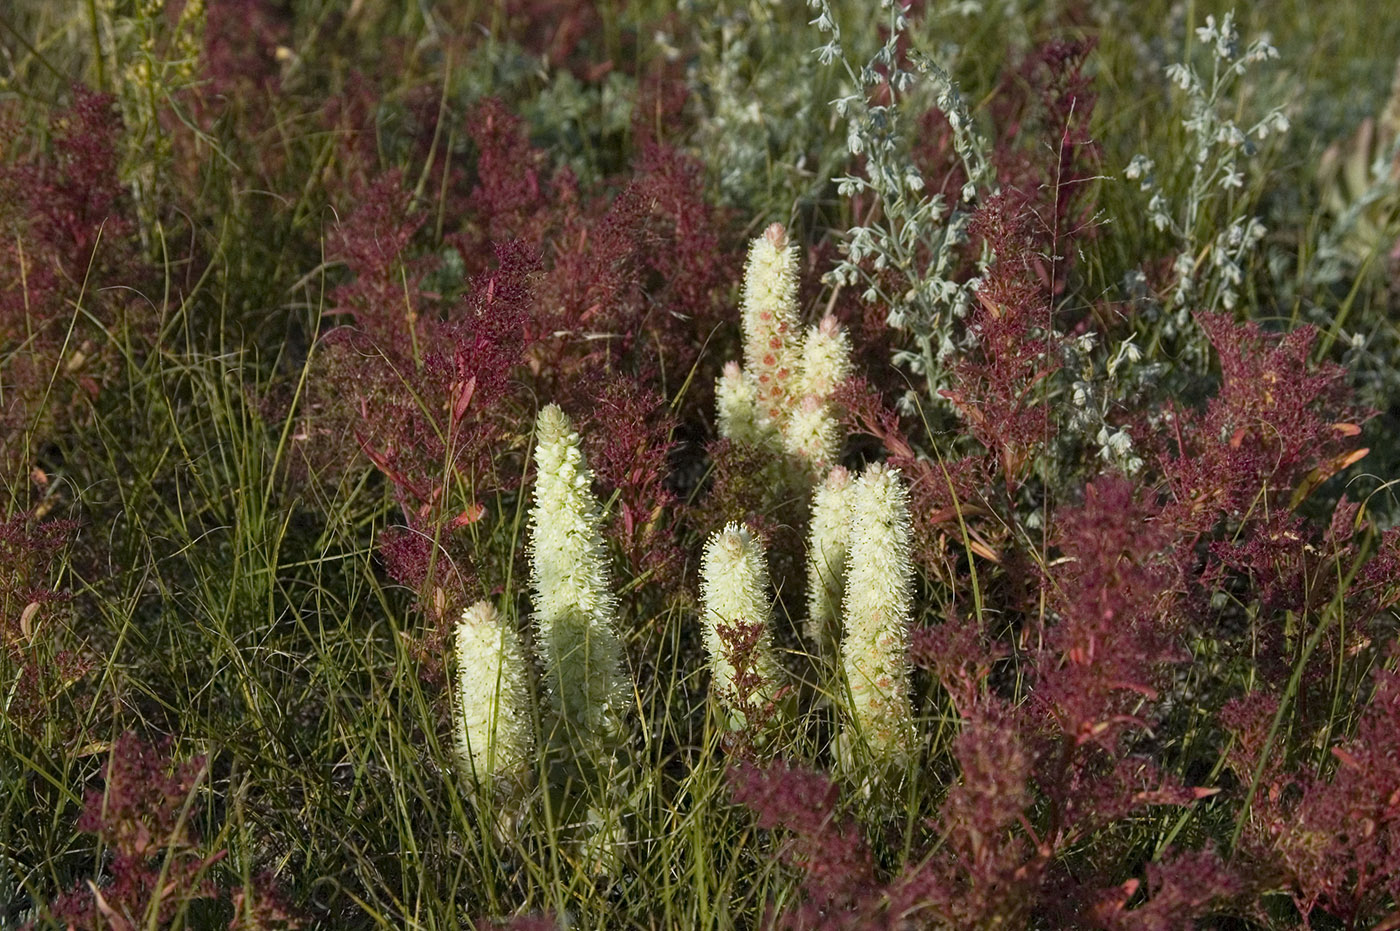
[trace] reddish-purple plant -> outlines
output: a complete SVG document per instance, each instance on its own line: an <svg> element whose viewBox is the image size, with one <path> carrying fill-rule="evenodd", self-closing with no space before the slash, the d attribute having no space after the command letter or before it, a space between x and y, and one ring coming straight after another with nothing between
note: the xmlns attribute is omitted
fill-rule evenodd
<svg viewBox="0 0 1400 931"><path fill-rule="evenodd" d="M1145 866L1146 884L1135 878L1074 904L1085 906L1079 914L1086 914L1094 927L1112 931L1170 931L1198 927L1196 920L1210 914L1218 907L1244 898L1251 890L1250 885L1212 849L1195 851L1175 851ZM1130 909L1126 907L1142 890L1147 892L1147 901Z"/></svg>
<svg viewBox="0 0 1400 931"><path fill-rule="evenodd" d="M952 385L942 393L952 402L967 429L992 455L1009 490L1020 484L1036 453L1047 448L1056 431L1044 382L1058 367L1051 335L1051 306L1047 283L1039 278L1035 265L1039 244L1033 230L1028 200L1010 188L992 197L974 216L969 232L989 246L996 258L977 291L978 302L967 325L976 338L976 350L958 360L952 371Z"/></svg>
<svg viewBox="0 0 1400 931"><path fill-rule="evenodd" d="M473 926L476 931L558 931L559 925L557 921L548 914L528 914L519 916L503 921L492 921L485 919L478 920Z"/></svg>
<svg viewBox="0 0 1400 931"><path fill-rule="evenodd" d="M75 717L58 714L60 696L93 667L92 659L63 645L70 621L69 594L55 589L61 551L67 547L77 528L76 522L61 520L38 521L32 514L20 514L0 522L0 667L14 678L6 682L5 718L25 734L36 735L51 726L66 744L78 741L81 731Z"/></svg>
<svg viewBox="0 0 1400 931"><path fill-rule="evenodd" d="M235 93L251 88L276 93L280 84L278 50L291 44L291 25L285 11L269 0L207 0L204 30L204 65L202 71L210 95L226 96L231 101Z"/></svg>
<svg viewBox="0 0 1400 931"><path fill-rule="evenodd" d="M117 145L122 128L111 97L93 93L80 85L74 87L72 105L51 120L52 144L49 152L23 153L16 147L14 161L0 163L0 282L0 350L5 356L5 390L0 403L0 476L8 484L32 465L34 448L67 427L111 375L119 352L107 332L129 321L133 332L142 333L150 315L129 294L143 283L144 271L128 238L132 227L117 174ZM104 289L103 284L116 280L125 288Z"/></svg>
<svg viewBox="0 0 1400 931"><path fill-rule="evenodd" d="M1242 781L1259 778L1241 839L1241 851L1261 874L1285 885L1304 920L1316 911L1331 915L1349 929L1393 926L1400 918L1395 908L1400 901L1400 674L1379 667L1353 739L1330 747L1331 766L1290 768L1286 750L1266 741L1279 704L1272 696L1256 692L1230 704L1221 717L1236 739L1229 763ZM1392 644L1391 662L1400 651Z"/></svg>
<svg viewBox="0 0 1400 931"><path fill-rule="evenodd" d="M227 931L296 931L305 924L301 915L290 904L274 873L270 871L263 871L253 876L248 884L232 892L234 915L227 927Z"/></svg>
<svg viewBox="0 0 1400 931"><path fill-rule="evenodd" d="M535 364L539 372L568 383L603 363L635 374L659 388L660 362L677 377L689 370L709 332L724 318L723 298L736 277L736 255L722 247L722 216L701 196L700 164L673 149L653 143L640 148L631 177L614 180L615 196L580 191L570 173L560 171L547 179L543 153L529 145L522 122L497 102L482 103L474 120L473 138L477 145L476 182L467 201L467 221L457 247L465 257L477 254L485 242L517 238L540 250L545 262L535 289L533 326L553 340L541 346Z"/></svg>
<svg viewBox="0 0 1400 931"><path fill-rule="evenodd" d="M1156 699L1166 665L1190 659L1184 648L1175 597L1182 587L1170 549L1176 542L1154 506L1143 503L1131 484L1122 478L1099 478L1085 489L1083 507L1060 513L1054 536L1063 559L1045 582L1053 619L1042 634L1043 652L1037 660L1036 701L1044 703L1064 736L1077 746L1092 743L1111 750L1128 728L1145 726L1130 710L1141 697Z"/></svg>
<svg viewBox="0 0 1400 931"><path fill-rule="evenodd" d="M1309 484L1337 472L1354 459L1357 424L1368 415L1350 403L1342 369L1334 364L1310 365L1308 357L1316 331L1305 326L1281 337L1263 332L1255 322L1236 323L1224 315L1202 313L1196 318L1219 355L1222 377L1220 389L1201 413L1177 409L1168 413L1166 426L1159 440L1159 464L1171 497L1167 517L1182 528L1208 532L1221 520L1239 521L1249 515L1289 509L1290 499L1312 469L1321 471Z"/></svg>
<svg viewBox="0 0 1400 931"><path fill-rule="evenodd" d="M196 811L191 802L207 765L203 757L181 764L170 761L167 744L153 745L128 732L113 744L104 773L104 789L89 791L78 829L96 835L112 857L103 870L107 878L81 883L55 901L50 908L51 917L76 929L128 931L146 927L152 918L157 926L165 926L179 909L196 900L217 898L219 889L208 874L210 868L224 853L205 854L193 822Z"/></svg>
<svg viewBox="0 0 1400 931"><path fill-rule="evenodd" d="M598 386L588 415L580 420L588 461L603 489L615 489L618 495L608 527L637 576L645 576L663 591L675 592L680 583L685 555L677 540L678 501L668 485L670 436L677 423L663 400L622 375Z"/></svg>
<svg viewBox="0 0 1400 931"><path fill-rule="evenodd" d="M871 852L853 821L835 811L840 791L826 775L779 762L763 769L741 762L729 771L734 800L754 811L758 826L767 830L784 829L788 834L780 849L784 861L801 870L804 901L789 911L768 917L771 926L798 929L870 928L881 905Z"/></svg>

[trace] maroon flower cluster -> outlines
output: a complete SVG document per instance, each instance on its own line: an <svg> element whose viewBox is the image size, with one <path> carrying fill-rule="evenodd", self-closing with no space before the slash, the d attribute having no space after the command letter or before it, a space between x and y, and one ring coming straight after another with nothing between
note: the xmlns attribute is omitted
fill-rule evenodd
<svg viewBox="0 0 1400 931"><path fill-rule="evenodd" d="M77 829L96 836L109 857L99 873L56 899L47 910L48 918L80 931L134 931L141 928L169 926L175 915L197 901L221 899L229 893L215 878L215 868L227 851L208 852L196 826L203 808L194 801L208 768L203 756L178 764L169 757L169 740L153 745L128 732L113 743L103 774L103 788L89 791ZM227 926L230 931L290 931L301 925L291 910L270 874L257 876L252 887L233 891L235 914Z"/></svg>
<svg viewBox="0 0 1400 931"><path fill-rule="evenodd" d="M111 374L118 352L109 334L128 324L137 330L149 324L149 314L128 296L141 282L136 253L128 238L132 230L117 173L117 147L122 128L111 97L93 93L80 85L73 87L71 106L52 120L50 150L22 154L13 161L0 164L0 312L0 350L5 358L5 389L0 404L0 475L9 487L34 465L35 451L78 417ZM126 284L124 289L103 289L107 282Z"/></svg>
<svg viewBox="0 0 1400 931"><path fill-rule="evenodd" d="M183 764L171 764L165 746L151 745L128 733L114 743L104 774L104 789L89 791L78 829L96 835L111 852L106 881L81 883L52 904L52 916L74 928L91 929L106 927L121 931L145 927L153 914L157 926L168 923L177 910L193 900L214 898L218 891L207 871L223 855L207 856L201 852L197 830L191 822L191 796L206 771L202 757Z"/></svg>

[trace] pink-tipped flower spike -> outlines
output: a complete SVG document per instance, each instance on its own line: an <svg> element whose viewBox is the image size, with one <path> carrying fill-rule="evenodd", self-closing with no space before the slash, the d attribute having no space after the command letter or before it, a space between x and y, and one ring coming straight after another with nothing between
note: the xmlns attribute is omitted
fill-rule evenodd
<svg viewBox="0 0 1400 931"><path fill-rule="evenodd" d="M745 372L737 362L731 361L725 364L721 377L716 382L717 423L720 435L735 442L756 445L770 443L774 437L771 427L759 424L757 383Z"/></svg>
<svg viewBox="0 0 1400 931"><path fill-rule="evenodd" d="M852 371L851 353L852 349L850 338L833 315L828 314L816 325L808 328L805 340L802 345L801 368L797 389L800 395L826 402L842 382L849 377Z"/></svg>
<svg viewBox="0 0 1400 931"><path fill-rule="evenodd" d="M798 315L797 249L781 224L774 223L750 245L742 292L742 325L745 355L744 371L755 383L759 423L780 424L790 406L801 362L802 335Z"/></svg>
<svg viewBox="0 0 1400 931"><path fill-rule="evenodd" d="M830 399L836 387L851 374L851 346L849 338L833 316L827 315L819 324L808 329L802 348L800 373L795 385L795 394L786 419L782 421L783 446L788 453L806 462L818 476L838 459L844 439Z"/></svg>

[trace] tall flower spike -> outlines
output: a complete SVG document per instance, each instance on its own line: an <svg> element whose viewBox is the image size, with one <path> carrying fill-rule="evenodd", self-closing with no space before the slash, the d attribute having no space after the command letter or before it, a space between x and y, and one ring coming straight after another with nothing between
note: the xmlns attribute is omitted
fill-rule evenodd
<svg viewBox="0 0 1400 931"><path fill-rule="evenodd" d="M913 570L910 555L911 524L907 493L897 471L877 463L869 465L854 483L851 493L851 524L844 607L845 633L841 651L852 720L843 742L848 751L863 745L875 763L894 763L913 749L914 729L910 704L909 629L911 624Z"/></svg>
<svg viewBox="0 0 1400 931"><path fill-rule="evenodd" d="M532 735L525 658L516 632L488 601L481 601L465 609L455 631L457 672L454 706L458 760L466 775L479 784L522 776L531 755Z"/></svg>
<svg viewBox="0 0 1400 931"><path fill-rule="evenodd" d="M850 531L850 502L852 487L851 475L845 467L838 466L831 469L823 483L815 489L812 502L807 567L808 614L805 631L818 656L835 662L837 656L841 608L846 586L846 568Z"/></svg>
<svg viewBox="0 0 1400 931"><path fill-rule="evenodd" d="M535 455L537 470L534 504L530 512L531 570L539 648L553 708L581 736L598 739L618 732L628 690L624 682L621 644L617 634L617 601L610 589L600 506L591 490L593 476L584 459L578 434L559 407L550 403L538 414Z"/></svg>
<svg viewBox="0 0 1400 931"><path fill-rule="evenodd" d="M743 285L741 322L744 338L746 372L756 383L759 422L780 423L791 405L791 397L801 361L801 331L798 316L797 247L791 243L783 226L775 222L750 246Z"/></svg>
<svg viewBox="0 0 1400 931"><path fill-rule="evenodd" d="M702 603L703 638L712 674L712 690L722 701L735 727L743 727L747 722L739 706L762 708L775 699L779 690L781 670L774 653L771 640L772 614L767 592L768 574L765 555L761 545L743 524L731 523L712 535L705 546L702 562ZM738 635L749 634L754 637L752 650L749 654L751 685L746 694L739 694L735 667L731 661L735 637L726 638L719 629L722 624L732 627Z"/></svg>
<svg viewBox="0 0 1400 931"><path fill-rule="evenodd" d="M830 405L811 397L802 398L783 423L782 435L783 449L794 458L805 465L813 476L818 475L839 457L843 439L839 425L830 409Z"/></svg>

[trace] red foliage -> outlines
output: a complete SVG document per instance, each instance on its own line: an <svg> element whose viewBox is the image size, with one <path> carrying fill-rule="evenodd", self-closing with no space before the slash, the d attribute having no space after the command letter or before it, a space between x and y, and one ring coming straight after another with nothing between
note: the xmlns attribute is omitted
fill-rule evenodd
<svg viewBox="0 0 1400 931"><path fill-rule="evenodd" d="M1019 485L1037 452L1046 448L1056 433L1044 382L1058 367L1053 339L1049 290L1037 267L1038 241L1033 235L1028 200L1010 189L992 197L973 217L969 233L989 246L996 258L977 291L978 306L974 308L967 325L976 338L975 350L961 357L952 368L951 387L942 392L952 403L969 431L994 456L1008 490Z"/></svg>
<svg viewBox="0 0 1400 931"><path fill-rule="evenodd" d="M277 50L291 42L290 23L285 11L269 0L207 0L204 30L204 67L202 73L211 94L231 96L250 87L275 92L280 82Z"/></svg>
<svg viewBox="0 0 1400 931"><path fill-rule="evenodd" d="M198 758L183 764L171 763L166 745L151 745L128 733L116 740L104 770L105 789L88 793L78 829L98 836L113 856L107 869L110 879L100 884L82 884L52 903L51 916L71 928L131 931L148 926L148 915L154 914L156 925L165 926L179 909L192 900L216 898L220 892L206 872L224 854L204 855L187 804L205 770L205 759Z"/></svg>
<svg viewBox="0 0 1400 931"><path fill-rule="evenodd" d="M1140 697L1157 698L1164 666L1188 660L1175 601L1183 585L1172 557L1175 540L1159 519L1156 507L1142 503L1132 485L1122 478L1100 478L1086 487L1083 507L1060 513L1054 537L1063 558L1046 582L1048 602L1055 619L1045 630L1043 653L1037 660L1036 700L1046 704L1062 732L1077 745L1092 743L1112 750L1126 727L1143 725L1129 713Z"/></svg>
<svg viewBox="0 0 1400 931"><path fill-rule="evenodd" d="M106 331L129 322L134 333L143 333L152 321L129 295L143 284L144 270L127 238L132 229L117 172L116 147L122 128L111 97L93 92L75 85L71 107L51 120L52 150L0 165L0 282L0 350L6 354L5 391L0 404L0 471L8 478L28 464L35 446L67 428L112 372L118 352ZM103 287L117 279L124 289Z"/></svg>
<svg viewBox="0 0 1400 931"><path fill-rule="evenodd" d="M618 496L607 530L618 543L637 577L650 572L651 582L667 592L674 592L681 582L685 554L676 540L678 503L667 483L672 432L677 420L660 397L621 375L596 387L587 415L579 420L589 462L604 490L615 490Z"/></svg>
<svg viewBox="0 0 1400 931"><path fill-rule="evenodd" d="M1125 907L1143 885L1135 878L1115 887L1100 891L1087 902L1087 912L1093 926L1111 931L1172 931L1198 927L1196 919L1209 915L1218 905L1242 898L1251 888L1214 850L1205 849L1197 851L1175 851L1146 866L1148 901L1130 910Z"/></svg>
<svg viewBox="0 0 1400 931"><path fill-rule="evenodd" d="M729 770L734 800L753 811L760 829L785 829L789 834L781 849L782 859L801 870L805 902L770 920L774 927L805 929L870 928L879 904L871 852L853 822L836 814L838 791L830 779L823 774L776 763L764 770L743 762Z"/></svg>
<svg viewBox="0 0 1400 931"><path fill-rule="evenodd" d="M14 672L13 690L5 706L5 718L23 733L34 734L55 723L66 744L77 742L81 732L76 718L59 715L59 696L93 667L93 659L62 647L62 634L70 626L69 594L55 589L54 581L60 574L59 555L75 534L77 523L63 520L38 521L30 514L20 514L0 522L0 657L0 667Z"/></svg>
<svg viewBox="0 0 1400 931"><path fill-rule="evenodd" d="M1236 522L1249 514L1288 509L1289 497L1311 469L1337 471L1355 447L1356 424L1369 415L1349 404L1343 369L1330 363L1312 367L1307 359L1316 332L1307 326L1281 337L1263 332L1255 322L1235 323L1225 315L1202 313L1196 317L1220 357L1222 387L1203 412L1175 410L1169 414L1168 437L1158 439L1160 466L1171 496L1167 518L1180 527L1206 532L1223 518Z"/></svg>
<svg viewBox="0 0 1400 931"><path fill-rule="evenodd" d="M978 518L986 514L986 489L989 483L988 464L979 457L967 457L952 461L935 461L918 456L897 412L884 403L877 390L863 376L852 377L838 387L833 397L847 431L872 437L886 450L888 465L899 469L908 484L913 521L912 548L913 561L933 576L951 580L955 576L954 560L965 549L961 531L966 521L973 551L982 557L992 552L976 526Z"/></svg>
<svg viewBox="0 0 1400 931"><path fill-rule="evenodd" d="M169 739L153 745L128 732L115 740L103 771L104 788L88 791L77 828L98 838L110 858L104 869L105 881L96 876L57 898L48 909L48 917L78 931L133 931L149 927L168 927L175 915L197 900L223 899L230 892L213 877L213 868L227 855L224 849L209 853L195 826L201 811L192 801L208 765L203 756L179 764L170 758ZM279 889L272 873L256 875L251 886L233 891L234 916L228 931L292 931L303 923Z"/></svg>
<svg viewBox="0 0 1400 931"><path fill-rule="evenodd" d="M234 917L227 927L227 931L295 931L303 926L303 920L299 913L290 905L274 874L270 871L264 871L252 877L250 884L236 890L232 894Z"/></svg>
<svg viewBox="0 0 1400 931"><path fill-rule="evenodd" d="M478 147L477 180L468 202L473 217L459 241L463 256L477 255L485 241L518 238L540 250L545 266L536 287L533 319L541 334L555 337L536 360L537 369L567 380L603 362L654 383L661 375L656 359L664 360L669 374L689 371L707 335L725 316L721 301L738 275L735 251L723 248L721 214L703 200L699 164L673 149L652 143L641 147L631 179L619 179L616 197L582 195L570 174L562 171L546 182L543 155L528 144L522 123L497 102L486 102L473 120L473 137Z"/></svg>
<svg viewBox="0 0 1400 931"><path fill-rule="evenodd" d="M1333 916L1349 929L1369 928L1386 916L1400 899L1400 675L1383 667L1374 674L1374 687L1351 740L1329 748L1335 765L1327 775L1310 766L1288 769L1286 752L1280 747L1266 747L1265 738L1277 711L1277 700L1257 692L1231 703L1220 715L1237 740L1229 762L1242 781L1252 780L1262 753L1265 761L1242 839L1242 848L1264 876L1281 877L1303 917L1319 910ZM1392 645L1392 662L1400 652Z"/></svg>

